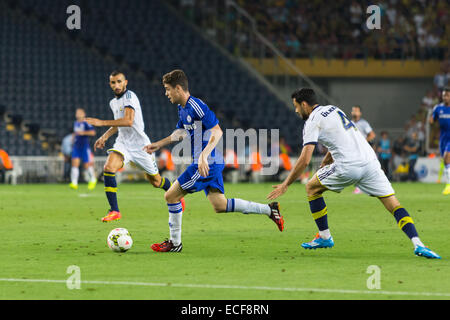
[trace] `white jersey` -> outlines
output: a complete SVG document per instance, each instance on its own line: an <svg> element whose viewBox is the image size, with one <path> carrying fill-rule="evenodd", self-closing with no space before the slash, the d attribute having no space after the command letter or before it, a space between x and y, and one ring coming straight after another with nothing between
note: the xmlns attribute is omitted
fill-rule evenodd
<svg viewBox="0 0 450 320"><path fill-rule="evenodd" d="M114 115L114 119L116 120L124 117L126 108L132 108L135 112L134 120L131 127L118 127L118 135L116 142L121 144L129 150L141 150L146 145L150 144L150 140L144 131L145 126L144 124L141 106L138 98L134 92L128 90L120 96L115 98L110 101L110 106Z"/></svg>
<svg viewBox="0 0 450 320"><path fill-rule="evenodd" d="M335 163L347 166L360 166L365 165L372 161L377 161L377 157L374 151L352 121L348 119L344 112L337 107L332 105L323 106L319 105L314 109L305 123L303 131L303 145L320 143L326 147L331 154Z"/></svg>

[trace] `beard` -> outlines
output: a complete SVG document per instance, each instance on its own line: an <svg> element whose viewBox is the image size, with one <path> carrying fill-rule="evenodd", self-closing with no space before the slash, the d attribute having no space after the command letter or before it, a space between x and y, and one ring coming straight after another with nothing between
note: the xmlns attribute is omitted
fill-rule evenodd
<svg viewBox="0 0 450 320"><path fill-rule="evenodd" d="M123 92L124 94L125 88L122 88L120 91L116 90L114 90L114 94L117 96L120 96Z"/></svg>

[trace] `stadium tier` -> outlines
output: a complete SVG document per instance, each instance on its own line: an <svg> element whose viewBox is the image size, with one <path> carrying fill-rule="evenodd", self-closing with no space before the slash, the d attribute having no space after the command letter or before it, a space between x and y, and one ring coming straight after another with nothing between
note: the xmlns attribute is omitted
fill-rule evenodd
<svg viewBox="0 0 450 320"><path fill-rule="evenodd" d="M280 134L285 136L291 145L299 146L301 142L299 126L302 122L291 115L285 104L276 97L256 78L206 40L189 25L181 20L161 1L119 1L113 0L83 1L19 0L0 3L0 67L2 71L0 77L4 86L0 93L0 99L8 112L20 113L25 121L36 123L42 128L53 130L61 141L73 125L75 109L79 107L85 108L88 116L111 120L112 116L108 103L113 96L108 84L108 75L115 69L123 70L127 74L130 89L138 95L143 108L147 134L154 141L170 134L177 122L177 112L164 95L161 79L163 74L175 68L183 68L189 76L191 93L205 100L219 116L223 128L239 127L244 128L280 128ZM15 155L39 155L47 151L39 149L39 144L33 148L21 148L19 140L2 134L1 145ZM82 9L81 30L67 30L67 7L77 3ZM18 137L24 135L19 131L14 134ZM105 131L100 129L98 135Z"/></svg>

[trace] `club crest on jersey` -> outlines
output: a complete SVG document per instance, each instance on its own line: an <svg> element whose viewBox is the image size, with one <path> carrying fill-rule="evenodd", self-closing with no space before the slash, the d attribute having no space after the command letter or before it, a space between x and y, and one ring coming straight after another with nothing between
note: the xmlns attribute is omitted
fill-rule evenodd
<svg viewBox="0 0 450 320"><path fill-rule="evenodd" d="M190 123L192 122L192 119L190 115L188 115L187 118L187 122Z"/></svg>

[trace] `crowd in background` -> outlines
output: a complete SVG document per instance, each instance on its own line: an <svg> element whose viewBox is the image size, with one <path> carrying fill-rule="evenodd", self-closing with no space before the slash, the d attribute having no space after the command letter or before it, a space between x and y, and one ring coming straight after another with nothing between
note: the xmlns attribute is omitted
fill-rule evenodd
<svg viewBox="0 0 450 320"><path fill-rule="evenodd" d="M381 134L376 148L381 164L385 163L386 172L390 178L397 180L405 180L416 181L417 177L414 168L417 159L421 156L440 156L431 150L438 150L439 140L439 125L430 126L429 140L426 139L427 134L426 129L430 114L435 105L441 102L442 90L450 84L450 60L442 62L440 70L435 75L429 91L425 94L417 110L405 124L404 133L393 140L386 131Z"/></svg>
<svg viewBox="0 0 450 320"><path fill-rule="evenodd" d="M383 0L376 3L380 9L380 22L381 29L370 30L365 23L372 13L367 13L367 8L374 2L365 0L357 0L329 1L325 3L320 0L263 0L259 1L237 0L236 2L246 10L257 20L258 29L288 57L317 57L346 59L357 58L402 59L438 59L442 60L447 58L450 35L450 5L448 1L436 0Z"/></svg>

